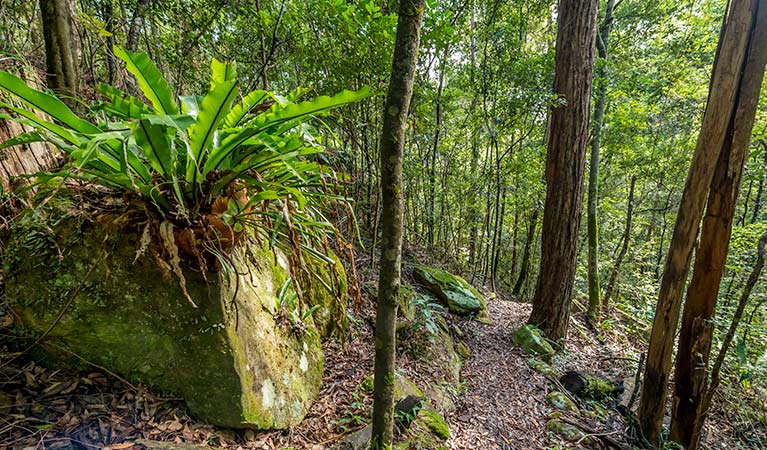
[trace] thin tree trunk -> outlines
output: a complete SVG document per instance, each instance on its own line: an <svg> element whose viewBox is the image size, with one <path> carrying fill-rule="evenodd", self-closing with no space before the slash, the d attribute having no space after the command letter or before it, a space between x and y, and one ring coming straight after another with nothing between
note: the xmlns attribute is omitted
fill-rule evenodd
<svg viewBox="0 0 767 450"><path fill-rule="evenodd" d="M441 102L444 79L444 60L440 62L441 68L435 102L435 114L436 126L430 154L429 167L428 171L429 175L429 183L428 190L429 196L427 200L426 218L427 220L427 242L429 247L429 251L433 251L435 231L434 233L435 219L434 214L436 198L436 162L441 133L442 123L442 113Z"/></svg>
<svg viewBox="0 0 767 450"><path fill-rule="evenodd" d="M747 157L767 56L767 0L759 0L756 5L754 24L750 31L749 48L729 129L715 171L710 190L692 277L688 287L679 338L674 379L674 397L670 438L690 450L698 449L704 414L703 409L707 386L707 372L713 332L713 318L729 245L743 169Z"/></svg>
<svg viewBox="0 0 767 450"><path fill-rule="evenodd" d="M534 209L532 213L529 226L521 263L520 272L513 289L513 294L515 297L519 297L527 279L530 267L530 256L532 244L535 236L535 231L537 224L539 210Z"/></svg>
<svg viewBox="0 0 767 450"><path fill-rule="evenodd" d="M511 242L512 251L511 254L511 263L510 276L512 277L516 274L517 270L517 242L519 225L518 218L519 211L518 208L515 208L513 222L513 228Z"/></svg>
<svg viewBox="0 0 767 450"><path fill-rule="evenodd" d="M405 132L417 58L421 22L423 16L424 0L400 0L397 31L389 88L384 110L380 153L382 205L382 237L380 259L380 270L376 318L373 424L371 446L372 450L391 449L393 437L393 405L395 366L396 334L395 328L400 282L403 215L402 173Z"/></svg>
<svg viewBox="0 0 767 450"><path fill-rule="evenodd" d="M502 244L503 229L505 214L506 187L503 185L500 201L500 207L499 218L496 224L496 239L495 252L493 258L491 279L492 281L492 286L494 293L496 290L496 282Z"/></svg>
<svg viewBox="0 0 767 450"><path fill-rule="evenodd" d="M543 220L540 269L533 300L533 309L528 322L539 326L548 338L561 343L566 337L570 313L571 297L575 273L582 206L586 148L588 143L589 112L597 23L597 0L559 0L558 27L555 62L554 92L566 101L565 105L556 106L551 113L550 131L547 148L546 179L547 190Z"/></svg>
<svg viewBox="0 0 767 450"><path fill-rule="evenodd" d="M267 68L269 60L268 59L264 33L263 27L260 27L259 34L260 46L261 68L262 66L261 75L261 89L268 90L268 79ZM255 4L256 12L260 13L261 9L259 0L255 0Z"/></svg>
<svg viewBox="0 0 767 450"><path fill-rule="evenodd" d="M767 232L761 236L758 243L757 252L757 260L750 274L740 297L739 302L714 364L711 371L710 382L701 406L702 413L694 426L697 430L701 430L712 401L713 397L720 382L721 369L725 359L728 350L733 340L738 327L742 319L744 311L746 307L752 291L758 281L764 266L765 260L765 247L767 244ZM755 308L758 308L765 301L761 301Z"/></svg>
<svg viewBox="0 0 767 450"><path fill-rule="evenodd" d="M630 184L627 207L626 223L623 234L621 247L609 279L602 302L602 307L603 313L609 306L609 302L619 274L621 265L629 247L632 223L633 213L634 194L637 176L633 175L631 179Z"/></svg>
<svg viewBox="0 0 767 450"><path fill-rule="evenodd" d="M591 147L588 192L587 220L588 234L588 293L589 297L588 316L593 325L599 321L600 302L600 284L598 262L599 239L598 222L598 181L601 138L606 106L608 69L607 64L607 52L610 32L612 27L613 15L615 0L608 0L603 23L597 38L597 50L601 60L601 64L597 63L597 102L595 107Z"/></svg>
<svg viewBox="0 0 767 450"><path fill-rule="evenodd" d="M113 4L112 0L105 0L102 8L105 26L105 30L110 34L106 38L106 61L108 73L108 83L111 85L115 85L118 74L118 70L116 58L113 52L114 43L114 21Z"/></svg>
<svg viewBox="0 0 767 450"><path fill-rule="evenodd" d="M745 0L730 3L731 9L723 26L714 66L706 111L680 205L670 247L667 256L650 341L638 416L645 436L651 443L656 444L660 436L665 408L673 347L673 339L679 319L682 296L692 254L704 208L707 194L731 120L737 98L742 70L744 63L750 34L742 31L751 29L757 0Z"/></svg>
<svg viewBox="0 0 767 450"><path fill-rule="evenodd" d="M55 92L66 97L75 97L78 92L78 68L75 57L71 24L71 13L68 2L64 0L40 0L40 4L46 57L46 75L48 87Z"/></svg>
<svg viewBox="0 0 767 450"><path fill-rule="evenodd" d="M761 204L763 192L764 184L764 175L763 173L759 180L756 197L755 198L754 207L752 215L751 222L754 223L758 220L761 209ZM767 166L767 141L761 139L759 142L762 148L762 155L765 160L765 166Z"/></svg>
<svg viewBox="0 0 767 450"><path fill-rule="evenodd" d="M745 225L749 210L749 205L751 198L751 194L753 186L753 179L750 179L748 185L746 195L744 201L744 205L743 212L740 218L739 222L739 226L743 226Z"/></svg>
<svg viewBox="0 0 767 450"><path fill-rule="evenodd" d="M126 48L134 52L137 51L140 32L144 21L145 13L149 5L150 0L138 0L133 15L127 37Z"/></svg>

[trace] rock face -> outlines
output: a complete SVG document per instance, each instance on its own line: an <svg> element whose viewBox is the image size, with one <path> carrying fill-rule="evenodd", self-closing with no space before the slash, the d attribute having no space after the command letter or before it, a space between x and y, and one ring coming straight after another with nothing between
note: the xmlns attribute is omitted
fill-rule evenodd
<svg viewBox="0 0 767 450"><path fill-rule="evenodd" d="M106 232L102 224L76 216L66 195L60 195L43 209L30 210L15 223L6 253L6 296L25 330L38 336L58 320L42 344L44 361L52 365L78 368L82 363L74 355L157 390L184 398L192 415L216 425L237 428L286 428L301 421L318 392L324 369L320 335L310 316L298 332L284 320L277 320L275 296L288 277L286 258L265 246L238 250L231 256L236 273L208 273L206 281L199 272L185 270L186 287L197 308L184 297L176 278L166 278L151 257L135 257L140 235L129 232ZM326 299L315 303L329 304Z"/></svg>
<svg viewBox="0 0 767 450"><path fill-rule="evenodd" d="M466 315L477 314L485 310L485 302L482 294L473 287L464 279L456 275L451 274L442 270L418 265L413 268L414 276L423 284L447 307L450 312L461 315Z"/></svg>

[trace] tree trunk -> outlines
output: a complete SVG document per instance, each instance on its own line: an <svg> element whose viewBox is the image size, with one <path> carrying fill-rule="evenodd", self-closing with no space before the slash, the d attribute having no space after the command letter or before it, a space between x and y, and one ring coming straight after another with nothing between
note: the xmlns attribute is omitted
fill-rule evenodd
<svg viewBox="0 0 767 450"><path fill-rule="evenodd" d="M538 210L534 208L531 218L522 258L521 266L519 275L513 289L513 294L515 297L519 297L529 274L531 246L534 239L538 216Z"/></svg>
<svg viewBox="0 0 767 450"><path fill-rule="evenodd" d="M637 176L633 175L631 179L628 198L626 223L623 234L621 248L617 257L606 288L602 303L602 309L604 312L608 308L610 299L617 280L622 262L627 252L630 242L630 238L633 214L634 193Z"/></svg>
<svg viewBox="0 0 767 450"><path fill-rule="evenodd" d="M761 204L764 185L764 173L760 177L758 184L751 221L751 223L755 223L759 218L759 214L761 211ZM767 166L767 141L763 140L758 140L762 148L762 155L765 160L765 166Z"/></svg>
<svg viewBox="0 0 767 450"><path fill-rule="evenodd" d="M144 21L145 13L149 5L149 0L138 0L133 15L127 37L126 48L131 51L136 52L138 48L138 43L141 30Z"/></svg>
<svg viewBox="0 0 767 450"><path fill-rule="evenodd" d="M51 146L42 142L34 142L27 144L19 145L0 150L0 192L8 192L13 191L12 178L24 174L31 174L54 167L56 160ZM4 142L9 139L30 130L27 127L10 120L0 119L0 142Z"/></svg>
<svg viewBox="0 0 767 450"><path fill-rule="evenodd" d="M393 435L393 405L396 338L395 328L400 281L403 215L402 177L403 151L408 112L413 88L413 82L418 50L420 27L423 15L424 0L400 0L397 30L390 83L384 110L380 155L382 204L380 270L376 318L373 425L371 446L373 450L391 449Z"/></svg>
<svg viewBox="0 0 767 450"><path fill-rule="evenodd" d="M597 48L601 61L597 70L597 102L595 107L590 159L588 190L587 224L588 230L588 291L589 299L588 316L593 325L599 321L600 302L600 283L598 265L598 188L599 158L607 95L607 78L608 74L607 61L607 53L609 38L613 20L614 0L608 0L603 23L597 38Z"/></svg>
<svg viewBox="0 0 767 450"><path fill-rule="evenodd" d="M426 216L427 228L427 239L428 247L430 252L434 251L435 223L436 181L436 162L441 133L442 121L442 113L441 102L444 79L444 56L442 61L440 61L441 68L435 102L435 120L436 120L434 137L433 138L431 151L429 155L429 181L428 190L429 196L427 200Z"/></svg>
<svg viewBox="0 0 767 450"><path fill-rule="evenodd" d="M767 56L767 0L759 0L754 24L750 31L749 49L737 96L736 105L724 145L721 151L712 182L691 281L688 287L679 338L674 378L675 384L670 438L690 450L698 448L702 423L698 418L704 415L702 408L707 388L707 371L713 331L713 319L735 214L742 173L749 147Z"/></svg>
<svg viewBox="0 0 767 450"><path fill-rule="evenodd" d="M731 344L743 316L744 311L752 291L758 281L764 266L765 260L765 247L767 244L767 233L764 233L759 240L757 247L757 260L748 278L740 297L739 302L731 322L711 371L711 380L702 403L702 413L697 418L694 426L697 430L701 430L708 410L711 404L713 397L720 382L720 372L728 350ZM761 306L764 301L764 299L754 307L754 311ZM748 327L743 335L746 340Z"/></svg>
<svg viewBox="0 0 767 450"><path fill-rule="evenodd" d="M570 313L571 297L575 273L583 197L583 183L589 124L589 112L595 45L598 0L559 0L558 27L555 63L554 92L567 103L552 109L547 150L546 175L547 188L542 231L541 263L533 301L533 309L528 322L539 326L549 338L557 342L562 341L566 336Z"/></svg>
<svg viewBox="0 0 767 450"><path fill-rule="evenodd" d="M665 408L674 337L678 321L683 292L708 190L711 184L715 167L722 149L735 106L742 70L744 63L754 16L758 0L745 0L730 3L731 7L723 27L715 61L707 105L700 133L682 197L664 269L650 341L639 410L639 420L645 436L651 443L656 444L660 435Z"/></svg>
<svg viewBox="0 0 767 450"><path fill-rule="evenodd" d="M45 43L47 84L50 89L58 94L69 97L75 97L78 92L78 73L76 60L74 52L71 24L71 13L67 0L40 0L43 33Z"/></svg>

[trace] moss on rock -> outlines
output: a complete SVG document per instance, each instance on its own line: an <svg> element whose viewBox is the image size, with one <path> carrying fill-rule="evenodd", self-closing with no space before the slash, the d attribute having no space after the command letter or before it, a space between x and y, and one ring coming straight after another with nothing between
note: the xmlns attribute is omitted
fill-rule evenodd
<svg viewBox="0 0 767 450"><path fill-rule="evenodd" d="M432 409L425 409L420 411L418 420L421 420L428 429L431 430L434 435L443 440L446 440L450 438L450 430L444 417L438 412Z"/></svg>
<svg viewBox="0 0 767 450"><path fill-rule="evenodd" d="M557 377L557 373L555 369L551 365L546 362L533 357L527 360L528 366L535 371L545 376L555 378Z"/></svg>
<svg viewBox="0 0 767 450"><path fill-rule="evenodd" d="M477 314L486 309L483 295L466 281L461 277L439 269L426 267L421 265L416 265L413 270L414 276L422 283L448 308L450 312L461 315L468 315Z"/></svg>
<svg viewBox="0 0 767 450"><path fill-rule="evenodd" d="M576 404L566 395L562 392L557 390L552 390L546 397L547 402L552 406L560 410L571 412L577 414L581 413L580 412Z"/></svg>
<svg viewBox="0 0 767 450"><path fill-rule="evenodd" d="M201 273L185 269L186 288L198 307L194 308L184 296L176 278L166 278L151 257L135 257L141 236L133 232L109 232L99 223L74 214L65 189L43 208L27 211L14 223L6 254L6 295L23 328L39 336L62 315L42 344L45 362L55 366L82 367L72 353L102 366L134 382L143 383L157 390L184 398L192 414L214 424L236 428L285 428L301 421L318 392L323 372L323 358L319 332L311 325L301 335L274 321L275 294L287 276L282 257L266 246L233 253L234 274L207 273L207 281Z"/></svg>
<svg viewBox="0 0 767 450"><path fill-rule="evenodd" d="M460 342L454 346L456 351L462 358L467 359L471 357L471 350L462 342Z"/></svg>
<svg viewBox="0 0 767 450"><path fill-rule="evenodd" d="M346 315L346 306L348 302L348 284L345 269L339 258L331 251L327 251L329 258L333 260L332 264L310 255L306 255L304 259L306 266L306 272L300 272L301 286L307 298L311 299L312 305L320 305L311 316L323 339L328 338L335 332L346 333L348 326Z"/></svg>
<svg viewBox="0 0 767 450"><path fill-rule="evenodd" d="M514 334L512 338L513 343L525 351L526 353L543 357L548 358L556 352L548 341L544 337L542 332L534 325L527 324L519 328Z"/></svg>
<svg viewBox="0 0 767 450"><path fill-rule="evenodd" d="M550 419L547 424L548 429L570 442L579 442L587 446L593 446L597 443L581 429L560 419Z"/></svg>

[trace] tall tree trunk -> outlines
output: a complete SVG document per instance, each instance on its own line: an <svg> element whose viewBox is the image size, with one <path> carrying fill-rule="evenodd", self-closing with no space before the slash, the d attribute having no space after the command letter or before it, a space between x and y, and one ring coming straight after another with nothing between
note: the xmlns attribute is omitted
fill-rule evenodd
<svg viewBox="0 0 767 450"><path fill-rule="evenodd" d="M620 271L620 267L629 247L632 223L634 196L635 187L637 176L633 175L631 179L630 184L627 207L626 223L623 234L621 247L617 257L606 288L602 303L602 310L604 311L608 308L610 299Z"/></svg>
<svg viewBox="0 0 767 450"><path fill-rule="evenodd" d="M600 283L598 265L599 236L598 225L598 181L601 138L606 107L608 70L607 63L607 52L610 32L612 27L615 0L608 0L603 21L597 39L597 50L602 63L597 62L597 101L595 106L590 158L590 163L588 187L587 225L588 245L588 293L589 297L588 316L592 323L598 322L600 307Z"/></svg>
<svg viewBox="0 0 767 450"><path fill-rule="evenodd" d="M150 0L138 0L133 15L127 37L126 48L131 51L136 52L138 48L138 42L146 11L149 5Z"/></svg>
<svg viewBox="0 0 767 450"><path fill-rule="evenodd" d="M48 87L58 94L69 97L75 97L78 92L78 67L74 51L71 24L71 12L67 0L40 0L40 4L46 57L46 75Z"/></svg>
<svg viewBox="0 0 767 450"><path fill-rule="evenodd" d="M373 450L391 449L393 435L393 404L395 365L396 335L395 327L400 284L403 213L402 178L403 151L409 106L412 95L420 32L425 0L400 0L397 30L390 83L384 110L380 155L382 204L380 268L376 317L373 423L371 446Z"/></svg>
<svg viewBox="0 0 767 450"><path fill-rule="evenodd" d="M518 221L519 209L515 207L513 222L513 226L511 242L512 251L511 252L511 263L510 276L512 277L516 274L517 270L517 244L516 246L518 235L519 223Z"/></svg>
<svg viewBox="0 0 767 450"><path fill-rule="evenodd" d="M764 184L764 174L761 175L758 184L757 191L754 203L754 207L752 215L751 222L754 223L758 220L761 210L761 206ZM765 167L767 167L767 141L763 140L759 140L759 144L761 145L762 149L762 155L765 160Z"/></svg>
<svg viewBox="0 0 767 450"><path fill-rule="evenodd" d="M547 149L546 178L547 190L543 220L541 262L533 303L533 309L528 322L539 326L550 339L559 342L566 338L575 272L582 207L586 149L588 144L589 112L597 23L597 0L559 0L558 25L555 64L554 92L567 102L552 109Z"/></svg>
<svg viewBox="0 0 767 450"><path fill-rule="evenodd" d="M529 226L522 258L520 272L513 289L513 294L515 297L519 297L529 274L531 246L534 239L538 216L538 210L534 209L532 213Z"/></svg>
<svg viewBox="0 0 767 450"><path fill-rule="evenodd" d="M427 241L430 252L434 250L435 224L435 217L434 217L436 197L436 162L441 133L442 123L442 110L441 106L444 77L444 60L447 52L440 63L441 68L435 102L435 120L436 120L434 137L433 138L431 151L429 155L429 169L428 167L429 181L428 190L429 196L427 200L426 216L427 222Z"/></svg>
<svg viewBox="0 0 767 450"><path fill-rule="evenodd" d="M749 210L749 205L751 198L751 194L753 186L753 179L749 180L749 181L744 202L743 212L739 221L739 226L743 226L745 225Z"/></svg>
<svg viewBox="0 0 767 450"><path fill-rule="evenodd" d="M639 410L639 418L645 437L653 444L657 443L660 435L665 408L674 337L679 318L682 296L692 254L707 195L732 117L740 87L741 77L758 0L743 0L731 3L722 31L713 71L706 111L682 197L664 269L649 346Z"/></svg>
<svg viewBox="0 0 767 450"><path fill-rule="evenodd" d="M721 369L728 350L737 331L752 291L758 281L764 267L766 254L765 247L767 244L767 231L761 237L757 245L757 259L744 287L726 335L723 340L719 352L711 370L710 382L701 405L702 414L698 416L696 422L693 426L698 430L702 429L703 424L715 393L719 385ZM754 306L748 324L751 325L754 312L761 307L765 300L763 300ZM748 328L745 329L743 340L747 339Z"/></svg>
<svg viewBox="0 0 767 450"><path fill-rule="evenodd" d="M767 0L759 0L753 26L750 30L749 48L728 133L719 157L712 182L691 281L688 286L677 351L670 439L690 450L698 448L703 421L698 419L706 413L702 409L707 387L708 365L713 333L713 319L735 214L742 173L749 147L767 56Z"/></svg>

